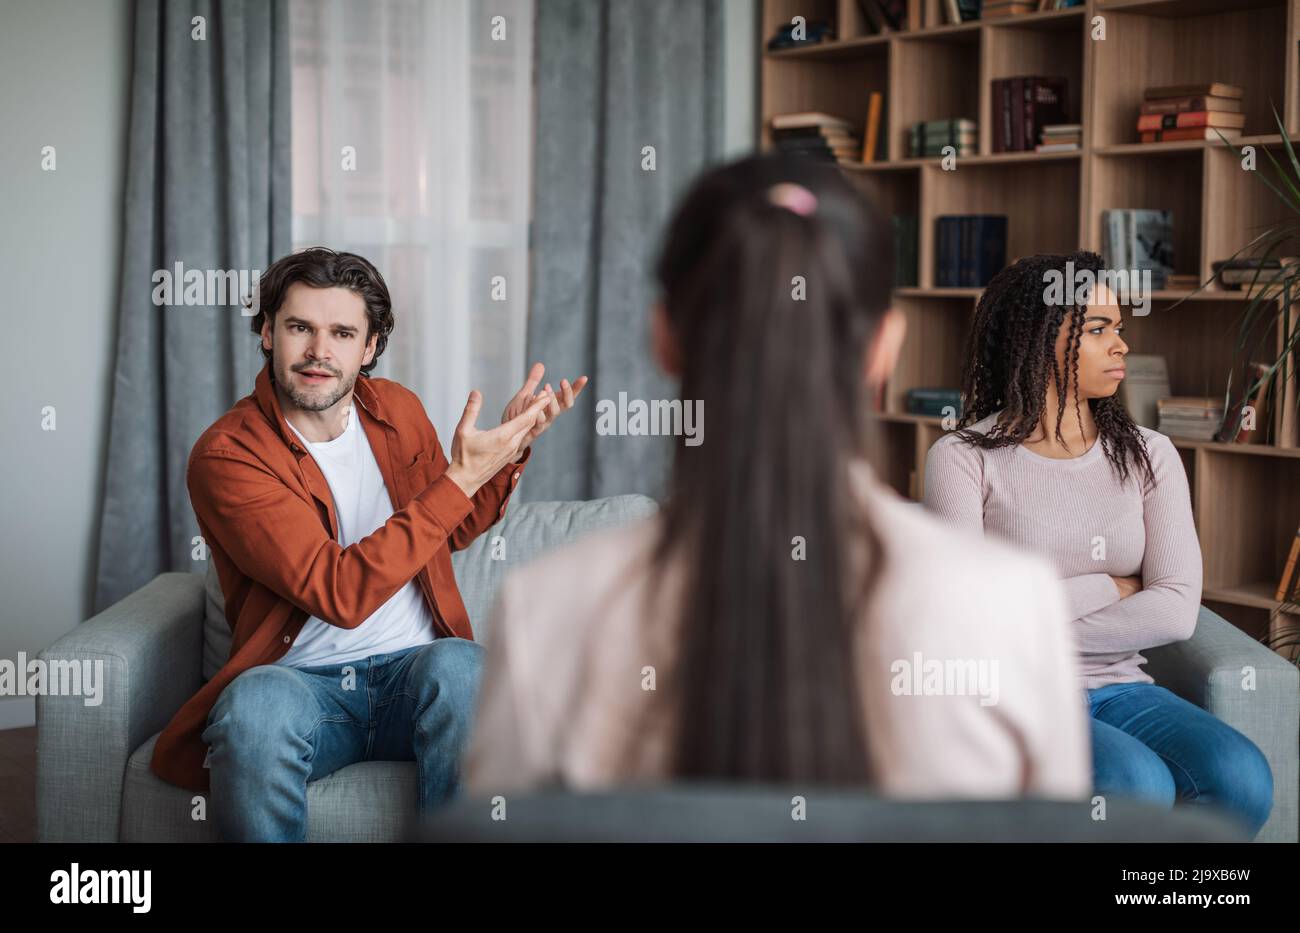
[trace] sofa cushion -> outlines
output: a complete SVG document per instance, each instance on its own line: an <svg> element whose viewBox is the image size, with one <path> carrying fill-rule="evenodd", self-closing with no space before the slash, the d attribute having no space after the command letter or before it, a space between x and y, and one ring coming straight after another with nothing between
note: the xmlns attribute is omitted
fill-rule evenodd
<svg viewBox="0 0 1300 933"><path fill-rule="evenodd" d="M469 547L451 555L454 573L478 642L486 643L489 613L494 595L507 570L546 552L576 540L584 534L623 524L656 513L657 503L644 495L621 495L585 501L512 503L505 518L482 534ZM211 679L230 656L231 632L224 615L224 600L214 562L209 559L205 579L206 590L202 669L204 681Z"/></svg>
<svg viewBox="0 0 1300 933"><path fill-rule="evenodd" d="M349 765L325 777L307 783L308 842L397 842L417 824L415 762L369 761ZM167 783L152 773L148 766L157 738L156 734L129 757L123 785L120 842L220 842L210 797ZM206 797L206 820L194 819L197 796Z"/></svg>

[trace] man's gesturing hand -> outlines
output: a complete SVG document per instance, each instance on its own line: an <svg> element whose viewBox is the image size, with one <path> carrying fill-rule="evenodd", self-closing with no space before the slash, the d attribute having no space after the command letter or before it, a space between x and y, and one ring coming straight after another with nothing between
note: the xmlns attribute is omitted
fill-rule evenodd
<svg viewBox="0 0 1300 933"><path fill-rule="evenodd" d="M560 392L557 396L548 382L536 398L549 400L544 412L521 442L517 455L521 455L541 434L545 432L560 414L573 406L577 397L588 382L588 377L582 376L571 384L566 378L560 382ZM523 386L507 405L502 416L503 425L534 403L534 394L545 370L543 364L539 362L533 365Z"/></svg>
<svg viewBox="0 0 1300 933"><path fill-rule="evenodd" d="M490 430L480 431L475 425L482 403L482 395L476 390L471 393L453 436L449 466L445 474L462 489L466 496L472 498L481 486L504 466L516 458L525 437L532 432L538 419L552 400L552 395L542 394L513 418Z"/></svg>

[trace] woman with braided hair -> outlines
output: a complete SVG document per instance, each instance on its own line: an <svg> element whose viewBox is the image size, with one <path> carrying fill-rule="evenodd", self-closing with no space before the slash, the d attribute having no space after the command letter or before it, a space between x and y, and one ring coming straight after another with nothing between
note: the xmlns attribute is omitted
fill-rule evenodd
<svg viewBox="0 0 1300 933"><path fill-rule="evenodd" d="M1100 255L1080 250L1067 255L1038 255L1021 259L995 276L980 297L967 349L963 385L965 408L957 429L932 445L926 461L925 500L928 507L959 526L997 537L1052 560L1065 586L1090 718L1095 793L1141 797L1171 805L1178 800L1225 807L1255 834L1268 818L1273 795L1271 770L1259 748L1240 732L1160 686L1142 670L1144 650L1190 638L1196 625L1202 584L1201 554L1192 514L1187 478L1178 452L1167 436L1135 424L1117 396L1128 352L1120 303L1105 283ZM1076 291L1074 281L1096 286Z"/></svg>

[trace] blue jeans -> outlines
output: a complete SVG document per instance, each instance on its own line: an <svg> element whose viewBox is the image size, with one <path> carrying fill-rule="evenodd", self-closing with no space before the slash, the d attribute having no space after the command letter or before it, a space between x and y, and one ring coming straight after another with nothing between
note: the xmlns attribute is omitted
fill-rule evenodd
<svg viewBox="0 0 1300 933"><path fill-rule="evenodd" d="M1239 820L1253 837L1268 819L1273 799L1273 780L1270 767L1261 750L1246 736L1199 707L1154 684L1122 682L1086 691L1090 711L1095 794L1133 797L1172 807L1176 800L1222 808Z"/></svg>
<svg viewBox="0 0 1300 933"><path fill-rule="evenodd" d="M459 759L468 737L482 667L483 647L465 639L443 637L422 646L334 665L298 669L281 665L259 665L241 673L220 693L201 739L210 746L210 806L220 834L225 841L303 841L307 832L307 781L319 779L347 765L364 760L416 761L418 808L423 811L455 795L459 778Z"/></svg>

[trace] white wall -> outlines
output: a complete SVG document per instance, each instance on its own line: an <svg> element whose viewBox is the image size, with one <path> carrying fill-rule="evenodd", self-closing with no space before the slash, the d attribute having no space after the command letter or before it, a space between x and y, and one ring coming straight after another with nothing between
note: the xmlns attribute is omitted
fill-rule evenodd
<svg viewBox="0 0 1300 933"><path fill-rule="evenodd" d="M131 0L4 0L0 5L0 282L4 282L0 427L4 456L0 497L0 659L16 660L20 651L31 657L89 617L109 409L129 98ZM0 698L0 729L33 724L32 698ZM55 146L56 171L41 171L42 146ZM56 431L42 431L42 407L56 408Z"/></svg>

